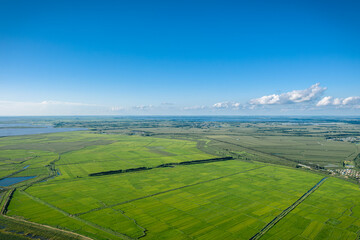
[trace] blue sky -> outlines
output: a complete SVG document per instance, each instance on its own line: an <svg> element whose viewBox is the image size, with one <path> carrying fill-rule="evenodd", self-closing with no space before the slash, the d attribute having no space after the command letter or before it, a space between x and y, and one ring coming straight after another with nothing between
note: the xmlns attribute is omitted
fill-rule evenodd
<svg viewBox="0 0 360 240"><path fill-rule="evenodd" d="M360 1L352 1L208 1L75 1L32 1L0 0L0 115L66 115L143 114L182 115L217 114L262 115L266 114L293 115L360 115Z"/></svg>

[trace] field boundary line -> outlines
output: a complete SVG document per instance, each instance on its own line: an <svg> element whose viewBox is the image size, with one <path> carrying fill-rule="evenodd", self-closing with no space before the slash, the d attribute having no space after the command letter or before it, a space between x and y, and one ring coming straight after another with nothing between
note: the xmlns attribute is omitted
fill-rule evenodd
<svg viewBox="0 0 360 240"><path fill-rule="evenodd" d="M1 215L5 215L7 211L7 209L9 205L13 194L16 189L11 189L8 194L6 192L3 198L2 199L1 204L3 204L0 212ZM7 196L5 195L7 194Z"/></svg>
<svg viewBox="0 0 360 240"><path fill-rule="evenodd" d="M67 212L40 199L26 192L22 191L20 192L23 193L35 201L45 205L63 214L68 217L70 217L76 220L84 223L97 229L111 234L121 238L125 240L132 240L135 238L132 238L122 233L118 232L112 230L98 225L94 223L78 217L75 215L68 213Z"/></svg>
<svg viewBox="0 0 360 240"><path fill-rule="evenodd" d="M145 237L147 235L148 229L145 228L138 224L136 220L135 219L130 217L127 215L126 215L124 211L120 209L118 209L110 208L113 210L119 212L125 217L131 221L140 229L141 229L142 233L142 235L136 238L139 239Z"/></svg>
<svg viewBox="0 0 360 240"><path fill-rule="evenodd" d="M6 215L7 207L9 204L13 194L14 193L16 189L12 189L7 197L3 206L0 213L2 217L3 217L17 221L23 222L32 225L34 225L47 228L53 230L60 231L68 234L73 235L77 237L80 237L80 239L89 240L93 240L93 239L86 236L84 236L80 234L65 230L53 227L50 226L37 223L28 221L26 220L13 217Z"/></svg>
<svg viewBox="0 0 360 240"><path fill-rule="evenodd" d="M133 199L128 200L118 203L106 206L93 209L88 211L75 214L74 215L74 216L78 216L86 214L92 212L101 210L118 206L124 204L140 200L151 197L170 192L185 188L194 186L213 181L228 177L239 174L254 170L260 169L268 166L261 166L259 167L250 169L238 172L211 179L195 183L186 185L179 187L171 189L144 196Z"/></svg>
<svg viewBox="0 0 360 240"><path fill-rule="evenodd" d="M271 221L264 227L252 237L251 236L250 240L255 240L259 239L267 232L276 224L283 218L293 210L300 204L317 189L318 189L323 182L328 178L326 177L324 177L310 189L298 199L291 205L287 208L284 210Z"/></svg>
<svg viewBox="0 0 360 240"><path fill-rule="evenodd" d="M6 179L4 178L8 178L22 172L26 170L26 168L22 168L22 169L16 171L8 175L1 178L0 179L1 180ZM8 164L3 164L6 165L10 165Z"/></svg>
<svg viewBox="0 0 360 240"><path fill-rule="evenodd" d="M91 238L86 236L73 232L62 229L57 228L47 225L42 224L29 221L6 215L4 215L2 214L3 217L17 221L23 222L27 224L33 225L46 228L57 231L63 232L70 235L76 235L74 236L81 238L79 239L90 240L94 240Z"/></svg>

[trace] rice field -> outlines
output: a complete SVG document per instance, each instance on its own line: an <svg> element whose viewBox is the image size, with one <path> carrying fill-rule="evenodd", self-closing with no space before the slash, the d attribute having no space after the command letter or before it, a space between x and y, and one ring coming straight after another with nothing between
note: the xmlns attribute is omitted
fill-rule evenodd
<svg viewBox="0 0 360 240"><path fill-rule="evenodd" d="M56 173L52 178L22 185L14 192L6 213L9 216L74 232L95 239L250 239L268 223L291 205L325 176L313 172L260 162L235 159L225 161L187 165L171 165L170 167L152 168L164 163L177 163L187 161L210 159L218 157L199 150L195 141L135 136L95 134L84 132L73 132L41 135L26 138L12 137L6 141L0 138L1 156L3 167L20 164L18 168L12 167L13 176L45 176ZM359 236L360 226L360 193L358 185L331 177L311 195L265 234L262 239L355 239ZM139 167L151 168L144 171L98 176L88 176L92 173L134 168ZM271 142L268 149L277 145L273 150L281 150L281 143ZM252 158L254 154L242 149L240 153ZM296 144L290 141L282 147ZM29 166L24 170L16 172L24 166ZM282 154L290 157L289 151ZM343 156L341 150L336 157Z"/></svg>
<svg viewBox="0 0 360 240"><path fill-rule="evenodd" d="M358 186L334 178L330 178L323 185L299 206L268 232L263 239L291 239L295 237L299 239L356 239L360 230L360 190Z"/></svg>

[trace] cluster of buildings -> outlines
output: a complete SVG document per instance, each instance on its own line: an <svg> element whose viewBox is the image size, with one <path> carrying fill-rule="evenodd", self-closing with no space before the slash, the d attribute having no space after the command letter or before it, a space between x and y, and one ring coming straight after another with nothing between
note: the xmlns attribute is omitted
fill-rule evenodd
<svg viewBox="0 0 360 240"><path fill-rule="evenodd" d="M328 140L339 141L348 142L355 143L359 143L360 141L360 137L345 137L343 138L328 138Z"/></svg>
<svg viewBox="0 0 360 240"><path fill-rule="evenodd" d="M337 173L341 175L346 177L350 177L360 179L360 171L358 171L354 169L349 168L347 169L340 169L330 170L328 171L335 173L333 174Z"/></svg>
<svg viewBox="0 0 360 240"><path fill-rule="evenodd" d="M324 171L328 170L327 171L331 174L334 175L338 175L342 176L346 178L354 178L358 180L360 184L360 170L357 170L353 168L356 166L346 164L345 166L348 168L340 169L320 169ZM297 164L296 167L298 168L311 169L309 170L313 169L312 167L307 165L301 164Z"/></svg>

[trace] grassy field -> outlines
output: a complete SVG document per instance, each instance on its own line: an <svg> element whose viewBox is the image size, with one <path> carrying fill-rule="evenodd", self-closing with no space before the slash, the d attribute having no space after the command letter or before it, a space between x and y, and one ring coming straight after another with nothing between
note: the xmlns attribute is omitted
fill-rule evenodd
<svg viewBox="0 0 360 240"><path fill-rule="evenodd" d="M71 231L96 239L249 239L274 218L298 199L324 177L323 173L275 165L271 163L299 161L327 165L332 164L338 166L359 150L356 144L326 140L318 136L277 136L257 137L246 135L203 134L171 136L162 134L157 137L132 136L109 134L95 134L91 132L70 132L16 137L0 138L0 176L37 176L37 178L18 184L7 209L8 216ZM358 185L330 177L324 184L264 235L263 239L356 239L360 232L360 194ZM187 165L175 165L141 171L99 176L88 176L92 173L122 170L141 167L151 168L166 163L175 163L216 158L233 155L233 160ZM25 235L12 234L19 239ZM3 231L4 236L12 233Z"/></svg>

